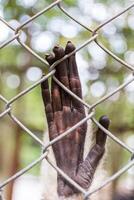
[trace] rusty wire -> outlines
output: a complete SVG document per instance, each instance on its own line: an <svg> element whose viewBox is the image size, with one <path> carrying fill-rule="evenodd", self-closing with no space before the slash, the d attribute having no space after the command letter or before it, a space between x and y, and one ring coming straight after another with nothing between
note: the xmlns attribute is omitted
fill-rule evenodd
<svg viewBox="0 0 134 200"><path fill-rule="evenodd" d="M65 56L61 59L57 61L49 68L49 72L38 81L29 87L25 89L15 96L12 99L8 100L0 94L0 101L5 102L5 109L0 115L0 120L3 116L7 115L19 126L37 142L43 149L43 154L33 162L21 170L4 181L0 183L0 199L3 199L1 194L4 187L12 181L19 177L32 168L44 159L46 159L50 165L74 187L82 193L85 200L89 198L90 196L104 187L109 183L116 179L134 165L134 159L132 159L121 169L102 183L98 187L91 191L88 191L84 189L79 185L75 182L66 174L60 169L52 163L49 157L49 147L53 144L60 140L68 134L72 134L72 130L74 130L82 124L90 119L101 129L115 142L130 153L132 158L134 154L134 149L129 147L112 133L104 128L94 117L95 113L95 108L100 104L108 99L116 93L120 91L132 82L134 81L134 67L123 60L116 55L110 50L105 47L98 39L98 35L100 35L101 29L109 23L116 19L120 16L134 7L134 3L129 6L111 18L107 20L99 25L93 30L79 22L76 18L70 15L66 9L65 10L62 4L62 0L57 0L27 20L15 29L4 19L0 16L0 21L2 22L9 28L14 32L14 36L10 38L6 41L0 45L0 49L3 49L4 47L9 45L12 41L17 40L21 46L34 56L35 58L39 60L47 67L49 66L45 59L40 56L33 50L23 42L22 42L20 37L22 31L25 26L33 21L41 15L45 13L54 7L58 7L62 12L72 20L81 26L86 30L89 31L92 36L80 46L76 48L76 50ZM12 112L12 104L21 97L32 90L32 89L36 87L43 81L47 79L52 76L59 86L63 88L66 92L74 98L81 102L84 106L88 108L88 115L83 119L68 130L59 136L45 144L28 128L19 120L15 116ZM92 42L95 42L98 46L110 56L125 67L132 73L132 77L127 81L110 93L106 95L92 105L87 104L84 100L81 99L72 92L61 83L55 76L55 66L75 53L79 51L86 46Z"/></svg>

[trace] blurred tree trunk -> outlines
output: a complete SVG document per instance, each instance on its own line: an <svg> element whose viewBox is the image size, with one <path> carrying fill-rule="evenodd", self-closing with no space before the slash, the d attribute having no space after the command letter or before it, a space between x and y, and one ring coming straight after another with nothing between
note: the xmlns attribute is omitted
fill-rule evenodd
<svg viewBox="0 0 134 200"><path fill-rule="evenodd" d="M20 131L21 133L21 128L19 126L15 125L14 126L14 148L12 154L12 158L10 159L12 159L11 163L9 176L11 176L17 172L20 167L20 159L19 159L21 144L21 136ZM6 198L7 200L11 200L12 198L13 191L13 187L14 181L13 181L9 183L7 187L7 193Z"/></svg>
<svg viewBox="0 0 134 200"><path fill-rule="evenodd" d="M21 131L22 131L21 127L19 127L16 123L12 122L13 138L14 136L13 148L12 155L10 159L12 159L10 164L9 175L10 176L14 175L20 168L20 156L21 140ZM10 182L7 186L7 190L6 197L7 200L12 200L12 196L13 192L14 181ZM15 115L19 117L19 119L22 113L22 108L24 109L24 104L23 106L21 105L21 101L17 100L15 106ZM21 81L19 86L16 92L16 94L20 93L23 89L24 85L23 80L23 73L20 74L20 79Z"/></svg>
<svg viewBox="0 0 134 200"><path fill-rule="evenodd" d="M10 176L14 174L19 170L20 166L20 157L21 139L21 132L22 130L15 122L14 127L14 147L12 155L12 161L10 169ZM24 70L20 71L20 72L19 76L21 81L19 86L16 92L16 95L21 92L24 88L24 75L29 66L31 66L32 62L32 58L33 58L31 54L28 54L29 59L28 63L27 63L21 68ZM18 116L20 120L21 118L21 117L25 110L25 105L24 101L22 106L21 104L21 101L17 100L15 106L16 104L16 116ZM7 199L5 200L12 200L13 189L14 181L12 181L7 187ZM31 38L30 36L27 41L27 45L30 46ZM27 29L26 32L28 35ZM16 66L15 68L17 68Z"/></svg>

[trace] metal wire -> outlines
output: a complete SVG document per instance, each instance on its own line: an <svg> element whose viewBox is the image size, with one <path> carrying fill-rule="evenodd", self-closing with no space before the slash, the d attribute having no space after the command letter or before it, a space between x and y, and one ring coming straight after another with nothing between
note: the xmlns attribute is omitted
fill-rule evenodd
<svg viewBox="0 0 134 200"><path fill-rule="evenodd" d="M74 187L78 189L83 195L83 199L88 199L91 195L95 193L104 187L109 183L116 179L134 165L134 159L131 159L125 166L112 176L105 181L98 187L92 191L86 191L80 186L76 183L66 174L60 169L51 162L49 158L49 147L63 138L69 134L72 134L72 131L79 127L82 124L90 119L101 129L115 142L130 153L132 158L134 154L134 150L129 147L119 139L112 133L104 128L94 117L96 107L108 99L116 93L120 91L132 82L134 81L134 67L126 62L120 58L98 41L98 36L101 34L99 30L103 27L128 11L134 7L134 3L115 15L111 18L102 23L93 30L86 26L80 22L74 17L70 15L68 11L64 8L62 4L62 0L55 1L47 7L42 10L31 17L20 25L15 29L4 19L0 16L0 21L4 23L10 30L14 32L14 36L13 36L6 41L0 45L0 49L2 49L10 44L12 41L17 40L21 46L47 67L49 66L45 59L40 56L20 39L21 32L26 25L33 22L37 18L43 14L44 14L49 10L56 6L67 16L76 23L83 27L84 29L88 31L91 36L90 38L74 51L67 55L66 55L61 59L57 61L49 68L49 72L38 81L29 87L25 89L15 96L9 100L8 100L0 94L0 101L5 102L5 109L0 115L0 119L6 115L9 115L10 119L12 120L36 141L40 145L42 146L43 150L43 154L33 162L26 167L10 177L4 181L0 183L0 199L2 200L2 189L8 184L25 173L36 165L45 158L50 165ZM70 95L74 98L81 102L84 106L88 108L89 112L87 116L72 127L51 141L45 144L28 128L19 120L17 118L12 112L12 104L27 93L28 93L36 87L43 81L53 76L54 80L58 85ZM95 42L99 47L114 59L121 64L132 73L133 76L126 82L122 84L117 88L113 91L100 99L92 105L87 104L84 100L81 99L71 91L67 88L54 76L55 72L55 66L75 53L81 50L91 42Z"/></svg>

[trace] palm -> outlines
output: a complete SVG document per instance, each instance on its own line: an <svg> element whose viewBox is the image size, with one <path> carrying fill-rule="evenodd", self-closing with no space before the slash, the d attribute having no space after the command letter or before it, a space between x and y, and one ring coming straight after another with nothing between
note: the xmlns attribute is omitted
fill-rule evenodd
<svg viewBox="0 0 134 200"><path fill-rule="evenodd" d="M72 131L74 132L70 134L64 138L59 142L60 144L60 149L57 149L57 144L53 146L55 155L57 157L61 151L62 150L62 154L59 159L55 159L57 160L57 165L60 166L65 172L64 168L65 164L65 157L67 162L66 165L66 169L68 165L69 168L73 167L73 165L78 166L79 162L82 160L83 156L83 152L80 151L82 151L84 144L84 140L86 132L86 124L85 124ZM61 134L77 123L82 119L84 118L84 114L83 114L76 110L71 111L70 109L68 110L67 108L62 111L56 112L54 115L54 120L52 124L49 129L50 134L52 136L54 128L56 134L54 137L59 136L57 135ZM81 152L82 153L80 155L79 152ZM64 152L63 150L61 149L64 149ZM74 161L75 163L75 164L73 163ZM67 171L66 171L67 173L69 172Z"/></svg>
<svg viewBox="0 0 134 200"><path fill-rule="evenodd" d="M89 153L85 161L83 161L83 157L84 145L87 128L87 122L77 128L61 140L60 140L52 145L57 164L62 170L84 188L88 188L90 186L92 178L99 161L102 156L104 152L104 147L106 139L106 135L98 128L96 139L96 143ZM51 94L49 90L48 81L42 82L42 95L45 106L46 114L48 123L49 133L50 140L52 140L76 124L85 117L85 112L83 104L74 98L70 96L52 79L51 90ZM68 59L63 61L56 66L56 71L55 75L57 79L61 82L69 89L79 97L82 98L81 84L79 78L76 61L75 59L75 55L71 55ZM70 42L68 42L65 50L59 46L55 46L53 50L55 54L48 55L46 58L50 65L54 63L57 60L61 58L66 54L70 53L75 49L74 45ZM60 196L69 196L77 191L65 181L62 177L58 175L58 192ZM105 117L100 118L100 123L107 129L110 121Z"/></svg>

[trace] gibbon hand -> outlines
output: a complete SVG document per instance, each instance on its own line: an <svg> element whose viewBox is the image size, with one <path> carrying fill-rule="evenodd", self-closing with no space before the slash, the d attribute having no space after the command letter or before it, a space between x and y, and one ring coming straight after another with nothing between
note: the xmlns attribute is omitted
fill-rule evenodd
<svg viewBox="0 0 134 200"><path fill-rule="evenodd" d="M86 122L77 128L71 133L54 144L52 146L56 161L58 167L61 169L70 177L82 187L87 190L90 187L95 171L104 153L105 149L106 135L99 127L96 133L96 144L92 148L88 154L85 160L83 160L84 146L87 129L87 122ZM48 79L41 83L42 94L47 120L50 140L55 138L73 126L85 117L85 112L84 105L80 102L71 96L59 86L52 78L51 83L51 91L49 90ZM55 75L58 80L79 97L82 99L82 94L81 85L78 72L75 54L74 54L56 66L56 71ZM53 54L47 55L46 59L51 66L55 61L60 59L67 54L68 54L75 50L75 46L69 41L64 49L58 45L53 48ZM63 196L67 197L74 194L79 192L68 183L62 176L58 174L57 177L57 182L58 186L57 190L59 196ZM101 125L108 129L109 125L109 120L107 116L102 116L99 120Z"/></svg>

